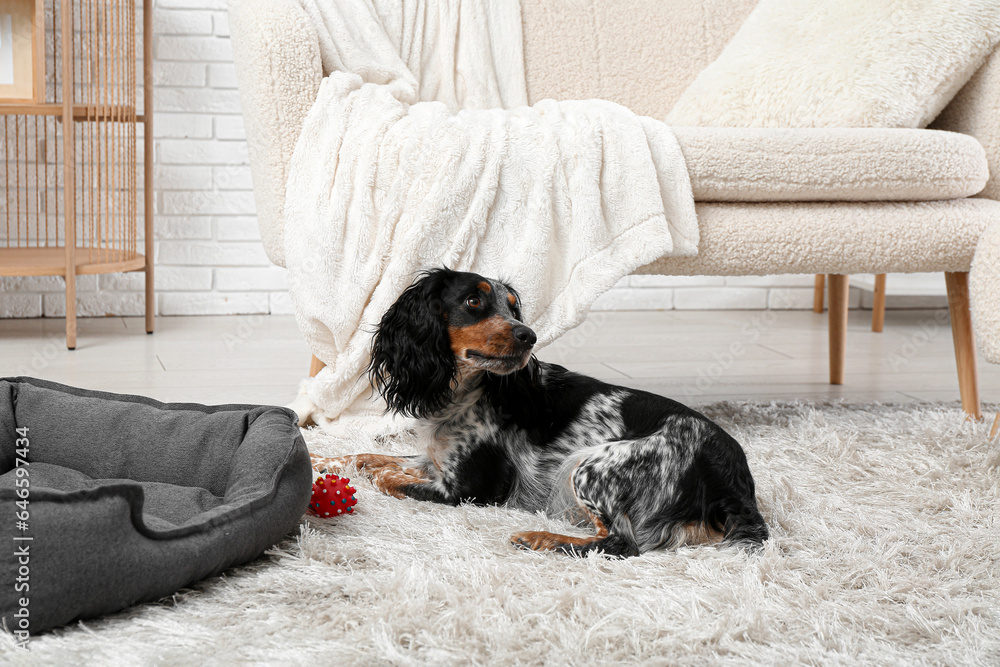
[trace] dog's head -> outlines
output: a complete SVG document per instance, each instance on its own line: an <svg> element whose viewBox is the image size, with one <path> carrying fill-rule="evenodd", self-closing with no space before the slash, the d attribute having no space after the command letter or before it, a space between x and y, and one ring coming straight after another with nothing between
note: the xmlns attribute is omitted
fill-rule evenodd
<svg viewBox="0 0 1000 667"><path fill-rule="evenodd" d="M537 335L521 322L520 299L512 286L471 273L458 272L443 268L426 272L398 298L382 318L375 334L369 372L372 383L382 394L392 411L417 417L426 417L449 403L456 380L481 372L505 375L518 371L529 363Z"/></svg>

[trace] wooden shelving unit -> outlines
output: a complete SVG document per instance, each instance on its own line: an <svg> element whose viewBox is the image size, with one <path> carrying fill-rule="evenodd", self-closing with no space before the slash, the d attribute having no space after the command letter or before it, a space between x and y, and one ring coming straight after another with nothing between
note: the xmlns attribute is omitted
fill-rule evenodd
<svg viewBox="0 0 1000 667"><path fill-rule="evenodd" d="M0 186L0 276L63 276L66 287L66 338L69 349L76 348L76 275L144 271L146 332L154 330L152 139L152 0L0 0L0 14L6 6L33 4L32 99L0 99L4 156Z"/></svg>

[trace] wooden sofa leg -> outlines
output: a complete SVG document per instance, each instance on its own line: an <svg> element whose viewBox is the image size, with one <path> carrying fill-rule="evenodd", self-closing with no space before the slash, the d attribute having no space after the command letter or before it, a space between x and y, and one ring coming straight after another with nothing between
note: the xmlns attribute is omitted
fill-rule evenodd
<svg viewBox="0 0 1000 667"><path fill-rule="evenodd" d="M951 323L962 405L963 409L971 419L982 420L982 415L979 394L975 344L971 316L967 272L945 273Z"/></svg>
<svg viewBox="0 0 1000 667"><path fill-rule="evenodd" d="M813 309L815 313L822 313L824 309L825 276L826 274L815 274L814 295L814 304Z"/></svg>
<svg viewBox="0 0 1000 667"><path fill-rule="evenodd" d="M882 332L884 325L886 298L886 274L879 274L875 276L873 311L872 314L872 332Z"/></svg>
<svg viewBox="0 0 1000 667"><path fill-rule="evenodd" d="M309 373L310 377L315 377L326 365L326 364L313 355L311 359L310 368Z"/></svg>
<svg viewBox="0 0 1000 667"><path fill-rule="evenodd" d="M839 385L844 384L844 368L846 353L846 342L848 315L849 275L828 275L829 293L829 348L830 370L830 384Z"/></svg>

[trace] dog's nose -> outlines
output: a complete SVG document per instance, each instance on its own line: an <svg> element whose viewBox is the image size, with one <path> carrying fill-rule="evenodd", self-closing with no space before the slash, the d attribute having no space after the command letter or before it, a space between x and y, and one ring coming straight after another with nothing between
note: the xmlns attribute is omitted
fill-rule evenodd
<svg viewBox="0 0 1000 667"><path fill-rule="evenodd" d="M537 342L537 337L533 330L524 325L517 325L513 327L512 332L515 339L529 346L533 346Z"/></svg>

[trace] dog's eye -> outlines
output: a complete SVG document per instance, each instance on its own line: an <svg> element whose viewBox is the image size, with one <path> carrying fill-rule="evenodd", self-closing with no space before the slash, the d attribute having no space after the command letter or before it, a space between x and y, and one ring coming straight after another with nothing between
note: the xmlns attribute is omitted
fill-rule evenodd
<svg viewBox="0 0 1000 667"><path fill-rule="evenodd" d="M481 304L481 300L477 297L473 296L467 299L466 303L469 307L474 308L479 308Z"/></svg>

